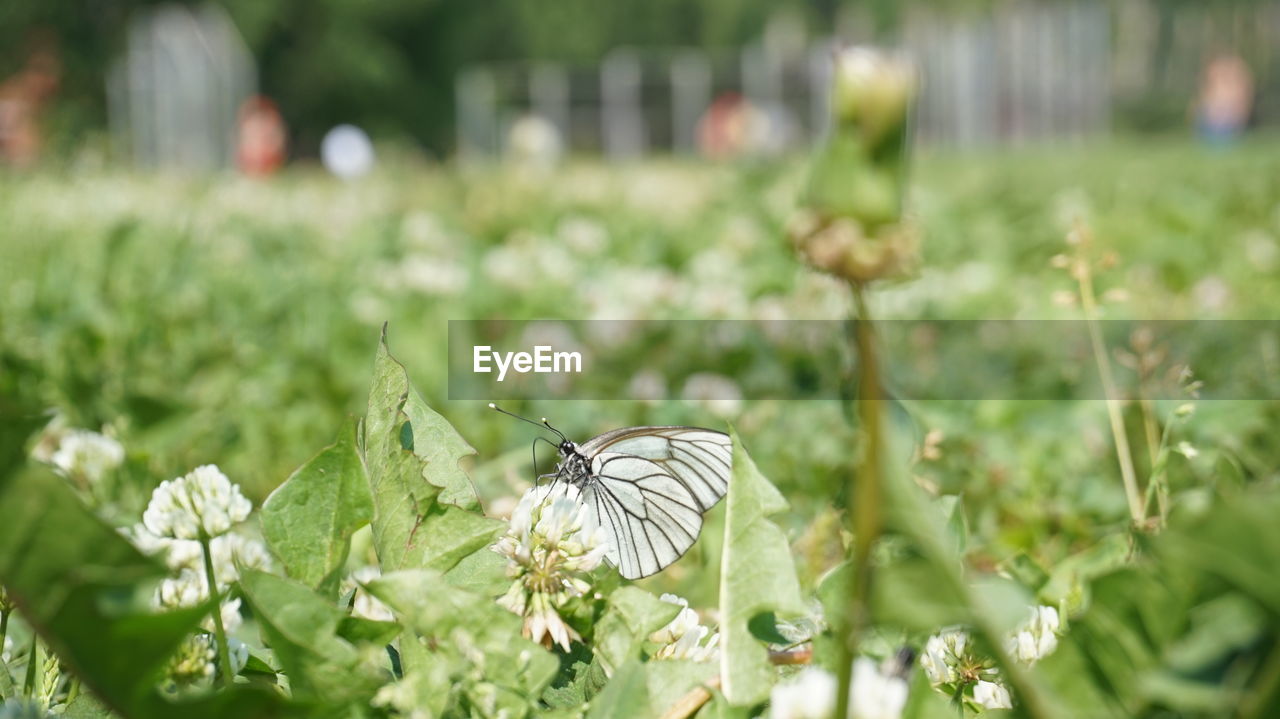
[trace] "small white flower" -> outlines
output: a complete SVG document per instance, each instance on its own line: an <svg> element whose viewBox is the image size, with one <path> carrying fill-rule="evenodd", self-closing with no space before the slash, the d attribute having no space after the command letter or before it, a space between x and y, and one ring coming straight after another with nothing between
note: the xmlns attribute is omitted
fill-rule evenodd
<svg viewBox="0 0 1280 719"><path fill-rule="evenodd" d="M968 643L968 634L960 630L946 630L927 639L924 651L920 658L920 663L932 685L937 685L954 683L959 677L959 668L965 657L965 649Z"/></svg>
<svg viewBox="0 0 1280 719"><path fill-rule="evenodd" d="M57 448L48 460L63 476L90 484L98 483L107 473L122 465L125 454L124 449L120 443L114 439L92 431L80 429L72 429L63 434Z"/></svg>
<svg viewBox="0 0 1280 719"><path fill-rule="evenodd" d="M973 700L984 709L1008 709L1012 708L1011 696L1006 688L998 683L978 679L974 687Z"/></svg>
<svg viewBox="0 0 1280 719"><path fill-rule="evenodd" d="M143 516L143 522L148 530L159 537L192 540L216 537L225 533L235 524L245 520L253 507L237 487L214 465L204 465L179 478L163 482L155 489Z"/></svg>
<svg viewBox="0 0 1280 719"><path fill-rule="evenodd" d="M515 581L498 603L524 618L524 635L547 645L556 644L568 651L571 640L579 637L560 617L557 609L571 598L586 594L591 588L582 575L599 566L607 550L603 529L595 524L586 506L580 503L578 488L559 481L550 487L535 487L526 492L512 513L507 533L492 548L509 559L507 574Z"/></svg>
<svg viewBox="0 0 1280 719"><path fill-rule="evenodd" d="M1175 447L1175 451L1182 455L1188 459L1193 459L1199 455L1199 452L1193 445L1186 441L1182 441Z"/></svg>
<svg viewBox="0 0 1280 719"><path fill-rule="evenodd" d="M700 625L697 613L688 607L687 600L672 594L662 594L661 601L682 606L681 610L674 619L665 626L649 636L649 641L664 644L654 655L654 659L680 659L696 661L712 661L718 657L719 633L711 633L709 628Z"/></svg>
<svg viewBox="0 0 1280 719"><path fill-rule="evenodd" d="M813 666L801 671L788 681L780 682L773 687L770 697L770 719L829 719L834 711L837 686L836 678L825 670Z"/></svg>
<svg viewBox="0 0 1280 719"><path fill-rule="evenodd" d="M1005 649L1014 658L1029 665L1034 663L1053 652L1057 646L1057 636L1060 626L1058 611L1053 607L1044 605L1031 608L1029 619L1006 640Z"/></svg>
<svg viewBox="0 0 1280 719"><path fill-rule="evenodd" d="M231 667L231 672L233 676L239 674L242 669L246 666L249 656L249 647L239 640L232 638L228 638L228 651Z"/></svg>
<svg viewBox="0 0 1280 719"><path fill-rule="evenodd" d="M904 678L885 672L869 658L860 657L854 661L852 683L850 689L850 716L854 719L900 719L906 703L908 694L908 684Z"/></svg>

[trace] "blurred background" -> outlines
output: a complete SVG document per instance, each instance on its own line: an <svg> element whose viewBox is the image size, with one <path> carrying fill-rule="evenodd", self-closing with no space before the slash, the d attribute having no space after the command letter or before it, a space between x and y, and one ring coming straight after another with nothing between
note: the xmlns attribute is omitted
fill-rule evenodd
<svg viewBox="0 0 1280 719"><path fill-rule="evenodd" d="M880 285L871 299L883 319L1080 319L1071 279L1056 266L1071 219L1084 217L1096 233L1108 270L1095 279L1105 318L1271 318L1280 302L1280 149L1280 2L1145 0L866 2L761 0L492 2L299 0L166 4L128 0L0 3L0 407L34 407L120 439L128 455L112 489L123 517L135 516L154 484L214 461L257 502L333 437L346 414L362 414L380 326L421 392L478 450L474 475L486 500L519 495L530 479L528 427L447 395L447 320L476 318L671 319L843 319L850 315L848 287L799 263L785 235L826 127L833 46L869 42L905 51L921 73L907 206L921 233L921 261L907 281ZM997 400L920 403L900 419L932 448L915 471L937 493L965 494L970 523L993 540L986 553L1039 552L1051 562L1125 518L1125 501L1097 403ZM577 439L630 423L734 424L765 471L792 499L791 530L810 539L817 572L833 518L829 487L851 472L853 432L839 400L787 403L744 400L730 372L676 370L688 347L630 354L628 393L651 401L516 403L506 409L546 417ZM1184 438L1212 450L1167 469L1174 487L1203 487L1226 462L1246 478L1276 477L1275 402L1206 403ZM798 382L804 357L756 357ZM1150 374L1163 354L1135 341L1133 367ZM1141 372L1121 366L1118 381L1136 388Z"/></svg>
<svg viewBox="0 0 1280 719"><path fill-rule="evenodd" d="M37 162L100 161L149 167L226 168L266 173L282 163L318 159L326 132L349 123L400 153L431 160L491 158L516 153L587 153L622 158L651 154L775 153L807 147L824 129L832 43L875 43L908 48L927 79L918 114L919 139L928 146L969 148L1093 139L1117 133L1179 133L1198 126L1206 137L1230 125L1267 126L1280 115L1276 93L1280 4L1271 0L997 1L712 0L702 3L624 1L606 6L582 0L546 4L331 0L272 2L160 3L137 0L96 0L92 2L10 2L0 12L0 154L11 167Z"/></svg>

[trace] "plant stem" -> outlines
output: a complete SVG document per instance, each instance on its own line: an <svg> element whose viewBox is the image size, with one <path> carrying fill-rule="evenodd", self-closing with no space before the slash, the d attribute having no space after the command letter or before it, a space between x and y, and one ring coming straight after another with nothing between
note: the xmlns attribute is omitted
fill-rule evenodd
<svg viewBox="0 0 1280 719"><path fill-rule="evenodd" d="M7 635L7 631L10 615L12 610L6 610L4 611L0 611L0 650L2 650Z"/></svg>
<svg viewBox="0 0 1280 719"><path fill-rule="evenodd" d="M881 460L883 447L882 404L878 358L875 351L874 328L862 284L852 283L852 290L856 310L855 341L858 359L858 414L864 440L861 460L857 469L851 477L848 498L850 506L848 514L853 540L851 558L854 574L853 587L842 623L843 640L839 662L836 717L848 716L849 692L852 680L852 666L861 635L869 620L869 607L873 569L870 554L882 528L882 491Z"/></svg>
<svg viewBox="0 0 1280 719"><path fill-rule="evenodd" d="M227 639L225 630L222 622L220 606L215 603L212 613L220 668L224 684L229 687L233 684L234 678L232 673ZM209 538L202 536L200 541L203 551L206 576L210 597L217 597L217 586L215 575L210 542Z"/></svg>
<svg viewBox="0 0 1280 719"><path fill-rule="evenodd" d="M1149 485L1162 486L1158 483L1163 481L1162 472L1157 473L1156 464L1164 446L1164 439L1159 438L1158 422L1155 416L1154 404L1151 400L1144 397L1140 402L1143 416L1145 437L1148 448L1151 465L1151 471L1148 480ZM1167 492L1157 491L1156 496L1161 528L1166 523L1168 512Z"/></svg>
<svg viewBox="0 0 1280 719"><path fill-rule="evenodd" d="M1135 526L1141 527L1145 520L1145 510L1124 425L1120 401L1099 324L1096 301L1089 262L1085 252L1087 245L1087 228L1078 227L1080 236L1075 273L1080 290L1081 303L1089 333L1093 351L1106 398L1108 414L1131 518Z"/></svg>
<svg viewBox="0 0 1280 719"><path fill-rule="evenodd" d="M34 698L36 690L37 674L36 666L38 662L38 643L36 635L33 633L31 639L31 645L29 650L23 691L24 695L30 698Z"/></svg>

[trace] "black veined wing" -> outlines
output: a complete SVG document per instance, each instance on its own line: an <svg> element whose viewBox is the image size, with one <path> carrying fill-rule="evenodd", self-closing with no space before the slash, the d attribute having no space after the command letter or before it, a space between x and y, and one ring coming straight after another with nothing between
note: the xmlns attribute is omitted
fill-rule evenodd
<svg viewBox="0 0 1280 719"><path fill-rule="evenodd" d="M683 555L696 540L702 527L702 513L717 503L727 490L731 460L731 440L723 433L692 427L640 427L615 430L592 439L577 448L590 462L590 479L583 488L583 500L591 507L597 523L607 531L611 543L606 557L629 580L657 573Z"/></svg>
<svg viewBox="0 0 1280 719"><path fill-rule="evenodd" d="M707 511L722 499L727 489L732 455L731 439L726 433L702 428L678 426L624 428L607 432L589 440L578 447L579 452L590 459L604 452L630 455L650 460L658 464L686 487L697 502L697 510L701 513Z"/></svg>

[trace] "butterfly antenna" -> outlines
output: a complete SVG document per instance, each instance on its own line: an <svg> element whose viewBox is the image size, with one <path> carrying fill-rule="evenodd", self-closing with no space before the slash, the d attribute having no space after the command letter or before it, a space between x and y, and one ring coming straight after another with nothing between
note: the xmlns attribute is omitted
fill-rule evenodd
<svg viewBox="0 0 1280 719"><path fill-rule="evenodd" d="M560 437L562 441L567 441L567 437L560 431L549 424L547 418L543 417L540 422L549 429Z"/></svg>
<svg viewBox="0 0 1280 719"><path fill-rule="evenodd" d="M499 412L536 426L545 426L553 431L563 440L567 439L562 433L550 426L547 422L546 418L543 418L541 423L532 420L527 418L502 409L494 403L489 403L489 407Z"/></svg>

